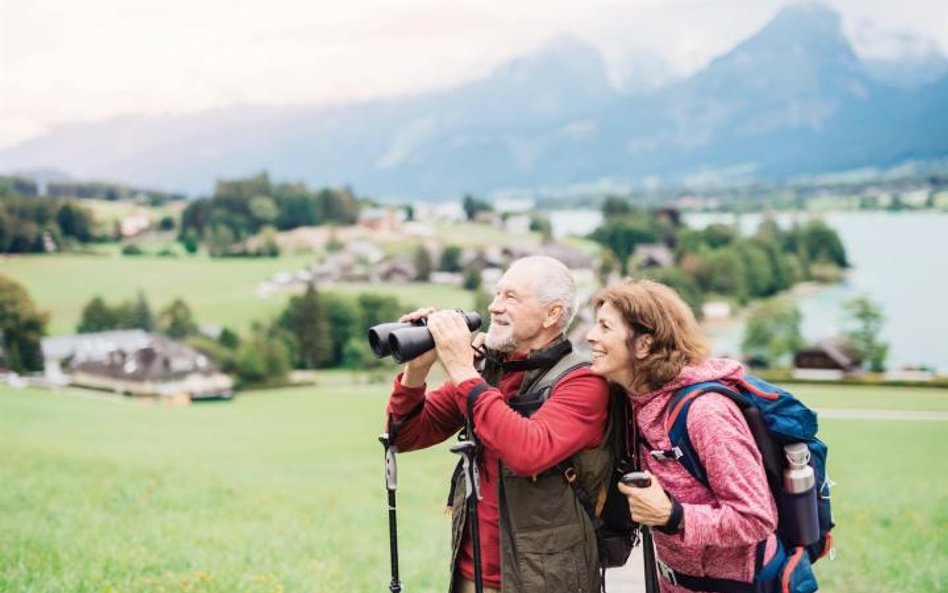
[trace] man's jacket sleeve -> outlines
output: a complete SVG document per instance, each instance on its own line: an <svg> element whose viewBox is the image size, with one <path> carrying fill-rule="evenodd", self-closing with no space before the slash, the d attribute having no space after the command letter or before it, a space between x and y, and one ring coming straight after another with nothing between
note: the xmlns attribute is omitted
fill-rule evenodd
<svg viewBox="0 0 948 593"><path fill-rule="evenodd" d="M442 442L458 431L463 425L464 419L457 407L454 386L449 382L444 383L441 387L426 394L424 385L416 388L405 387L401 383L401 373L395 379L387 410L389 419L402 423L397 433L395 445L402 451L406 451L424 448ZM386 428L391 432L391 426Z"/></svg>
<svg viewBox="0 0 948 593"><path fill-rule="evenodd" d="M492 449L517 475L526 476L537 474L554 466L582 450L597 446L601 443L605 429L609 394L606 382L586 369L579 369L569 374L558 382L547 401L529 418L525 418L510 408L500 390L486 385L482 379L471 379L460 384L456 391L456 408L466 416L469 403L468 397L473 391L476 395L472 407L476 434L485 447Z"/></svg>

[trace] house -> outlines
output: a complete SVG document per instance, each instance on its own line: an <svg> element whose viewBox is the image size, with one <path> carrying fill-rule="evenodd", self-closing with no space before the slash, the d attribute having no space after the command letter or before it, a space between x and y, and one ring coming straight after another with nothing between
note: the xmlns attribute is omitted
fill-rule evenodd
<svg viewBox="0 0 948 593"><path fill-rule="evenodd" d="M661 243L637 244L632 256L633 265L638 269L673 266L675 262L675 257L673 251L666 245Z"/></svg>
<svg viewBox="0 0 948 593"><path fill-rule="evenodd" d="M794 358L794 368L792 374L794 378L817 380L836 380L848 375L858 374L861 370L863 361L862 357L845 338L835 337L822 340L799 351Z"/></svg>
<svg viewBox="0 0 948 593"><path fill-rule="evenodd" d="M367 228L374 232L390 233L399 231L407 216L403 208L383 207L363 209L359 214L357 225Z"/></svg>
<svg viewBox="0 0 948 593"><path fill-rule="evenodd" d="M151 225L151 217L147 211L143 210L139 210L134 213L124 217L119 222L119 230L121 237L126 238L133 237L148 229Z"/></svg>
<svg viewBox="0 0 948 593"><path fill-rule="evenodd" d="M418 274L416 266L412 263L403 259L395 259L377 265L372 274L372 282L403 284L413 281Z"/></svg>
<svg viewBox="0 0 948 593"><path fill-rule="evenodd" d="M136 396L152 396L191 399L228 399L233 397L233 380L222 372L210 358L190 347L161 334L150 334L140 330L125 330L44 339L42 345L46 366L47 378L56 378L58 382Z"/></svg>
<svg viewBox="0 0 948 593"><path fill-rule="evenodd" d="M595 256L572 246L560 244L548 244L540 246L521 245L504 247L501 252L506 260L505 267L517 259L535 255L542 255L551 257L560 261L572 271L583 270L595 270L597 260Z"/></svg>
<svg viewBox="0 0 948 593"><path fill-rule="evenodd" d="M67 336L44 337L40 343L44 359L44 374L46 379L52 383L68 385L68 378L63 369L69 364L88 361L105 360L112 351L132 352L148 344L148 333L139 329L131 329L82 334Z"/></svg>

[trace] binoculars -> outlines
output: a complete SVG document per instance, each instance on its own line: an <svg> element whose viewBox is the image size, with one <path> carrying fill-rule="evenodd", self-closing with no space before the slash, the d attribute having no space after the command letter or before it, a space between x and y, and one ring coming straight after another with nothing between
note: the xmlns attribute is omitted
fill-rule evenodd
<svg viewBox="0 0 948 593"><path fill-rule="evenodd" d="M368 328L368 338L371 349L376 356L381 358L390 355L397 363L405 363L430 350L435 346L433 338L426 325L427 319L423 318L410 323L395 322L379 324ZM479 313L461 311L471 332L480 328L482 322Z"/></svg>

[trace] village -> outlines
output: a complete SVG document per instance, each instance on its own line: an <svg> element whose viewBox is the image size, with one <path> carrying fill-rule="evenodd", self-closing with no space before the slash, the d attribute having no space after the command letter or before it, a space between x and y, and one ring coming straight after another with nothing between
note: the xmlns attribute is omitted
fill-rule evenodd
<svg viewBox="0 0 948 593"><path fill-rule="evenodd" d="M282 253L312 253L311 261L303 268L282 270L256 283L256 298L262 303L300 293L310 284L327 293L348 286L396 286L417 283L471 290L479 295L491 295L495 284L511 261L530 255L547 255L566 263L576 279L580 303L586 302L601 285L619 279L618 270L604 269L600 247L594 242L573 237L557 240L548 233L530 232L535 213L480 211L469 221L459 205L414 204L411 215L404 208L391 206L362 209L354 225L303 227L279 233L276 240ZM237 390L233 375L224 373L212 354L160 333L132 329L44 337L42 341L43 371L35 376L8 375L10 385L28 384L56 388L67 386L175 404L232 398ZM830 336L794 351L791 368L779 376L797 381L859 381L864 372L864 358L844 337ZM676 253L666 242L636 244L627 264L634 274L645 275L676 266ZM700 315L705 328L714 333L744 313L732 298L702 301ZM160 233L144 209L116 222L128 244L146 243ZM877 382L929 382L937 378L932 371L897 369L873 378ZM582 349L591 320L588 309L583 307L570 329L569 338ZM286 384L312 383L314 372L291 372ZM737 352L727 352L752 367L765 368L767 363ZM219 338L221 326L203 325L199 331L211 340Z"/></svg>

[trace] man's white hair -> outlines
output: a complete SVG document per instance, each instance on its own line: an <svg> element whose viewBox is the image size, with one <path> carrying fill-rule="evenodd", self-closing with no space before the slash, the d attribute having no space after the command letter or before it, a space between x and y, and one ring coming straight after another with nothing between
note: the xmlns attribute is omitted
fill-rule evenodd
<svg viewBox="0 0 948 593"><path fill-rule="evenodd" d="M571 272L562 262L552 257L541 255L524 257L515 261L509 268L529 266L534 282L534 291L539 301L544 307L554 303L559 303L563 308L563 314L560 321L560 330L565 332L569 326L577 310L576 284Z"/></svg>

